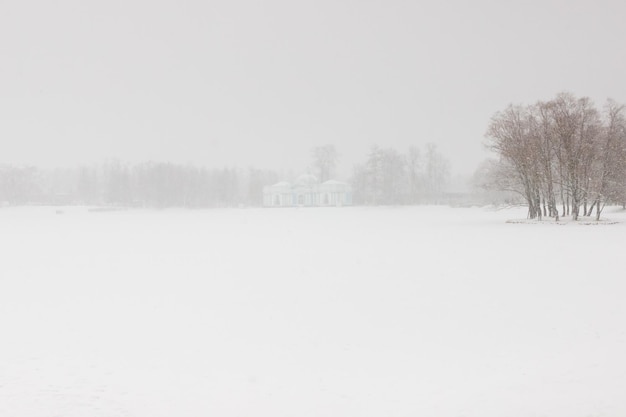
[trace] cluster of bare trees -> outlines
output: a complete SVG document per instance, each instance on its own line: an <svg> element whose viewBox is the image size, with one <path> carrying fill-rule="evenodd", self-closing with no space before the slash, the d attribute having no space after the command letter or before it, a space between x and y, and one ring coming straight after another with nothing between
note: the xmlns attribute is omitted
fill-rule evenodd
<svg viewBox="0 0 626 417"><path fill-rule="evenodd" d="M424 152L417 147L410 147L406 153L401 153L392 148L381 148L375 145L371 150L365 163L355 166L352 181L355 202L361 204L377 205L382 204L405 204L438 203L443 193L450 174L449 162L439 152L434 144L427 144Z"/></svg>
<svg viewBox="0 0 626 417"><path fill-rule="evenodd" d="M589 216L594 212L598 221L605 205L610 202L619 203L626 201L626 120L624 114L624 106L609 100L600 112L588 97L578 98L568 93L562 93L549 101L527 106L511 106L493 116L487 132L487 146L498 154L500 160L490 166L491 186L520 193L528 205L530 218L553 217L571 215L575 221L582 215Z"/></svg>
<svg viewBox="0 0 626 417"><path fill-rule="evenodd" d="M277 181L280 176L277 172L251 168L247 170L231 168L215 169L169 163L156 163L128 164L113 160L103 164L72 169L40 170L32 167L0 166L0 204L18 205L27 204L76 204L148 207L225 207L242 205L261 205L263 186Z"/></svg>

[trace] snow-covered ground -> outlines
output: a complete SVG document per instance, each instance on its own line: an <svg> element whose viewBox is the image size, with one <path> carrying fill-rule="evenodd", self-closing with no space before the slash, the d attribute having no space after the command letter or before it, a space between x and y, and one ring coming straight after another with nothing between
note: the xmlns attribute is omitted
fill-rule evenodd
<svg viewBox="0 0 626 417"><path fill-rule="evenodd" d="M526 224L506 224L505 219L525 217L524 209L502 210L434 208L251 209L90 212L85 208L66 208L62 215L45 208L0 208L0 416L55 417L289 416L578 417L626 415L626 275L623 262L626 245L626 223L599 226ZM625 221L626 212L607 208L606 218Z"/></svg>

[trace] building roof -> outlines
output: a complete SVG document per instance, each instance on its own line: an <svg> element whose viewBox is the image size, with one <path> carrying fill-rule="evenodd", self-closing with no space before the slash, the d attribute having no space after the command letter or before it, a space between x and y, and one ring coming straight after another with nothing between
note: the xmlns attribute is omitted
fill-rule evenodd
<svg viewBox="0 0 626 417"><path fill-rule="evenodd" d="M297 193L320 192L348 192L351 190L351 186L347 183L335 180L328 180L321 184L315 176L310 174L304 174L299 176L293 184L286 181L281 181L270 186L264 187L264 192L277 193L286 193L293 192Z"/></svg>

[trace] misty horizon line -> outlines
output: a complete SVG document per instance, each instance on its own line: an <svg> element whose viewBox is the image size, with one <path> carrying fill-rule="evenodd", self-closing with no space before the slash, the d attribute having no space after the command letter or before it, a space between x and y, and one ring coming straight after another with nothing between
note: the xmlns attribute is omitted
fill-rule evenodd
<svg viewBox="0 0 626 417"><path fill-rule="evenodd" d="M314 150L326 147L331 147L335 153L335 164L333 172L333 178L346 180L354 176L356 171L364 164L373 153L380 151L387 151L397 153L406 157L412 152L417 150L418 157L425 158L429 148L445 159L449 169L454 169L448 156L439 151L439 145L434 142L424 142L417 144L413 144L399 149L391 145L387 146L375 143L369 147L367 153L363 155L359 152L352 153L342 152L337 152L334 144L325 144L311 148L307 153L311 161L299 167L273 164L269 162L227 162L220 164L213 162L205 162L189 159L184 161L179 159L150 158L142 159L117 156L105 156L98 159L88 158L82 161L67 163L47 163L23 161L14 162L10 161L0 161L0 167L27 169L34 169L42 171L67 171L84 169L103 168L114 165L130 168L146 165L165 165L215 171L223 170L272 172L286 178L291 178L303 174L317 174L318 168L315 161ZM455 172L453 177L463 177L472 176L485 160L475 165L471 172ZM345 156L346 162L341 163ZM289 155L284 157L289 160Z"/></svg>

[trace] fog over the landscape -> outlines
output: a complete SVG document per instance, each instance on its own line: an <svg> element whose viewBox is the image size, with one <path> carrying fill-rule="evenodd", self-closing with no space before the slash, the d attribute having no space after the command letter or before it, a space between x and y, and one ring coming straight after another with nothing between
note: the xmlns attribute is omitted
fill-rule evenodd
<svg viewBox="0 0 626 417"><path fill-rule="evenodd" d="M403 150L433 142L450 161L452 173L470 174L486 156L482 143L490 117L510 103L530 103L566 90L602 103L608 96L620 102L626 101L625 6L621 1L409 1L146 1L5 1L0 3L0 163L50 167L97 163L111 157L134 163L152 160L220 167L231 166L304 171L309 164L311 147L333 143L340 154L340 176L348 178L354 164L363 160L373 144Z"/></svg>
<svg viewBox="0 0 626 417"><path fill-rule="evenodd" d="M625 1L379 0L0 0L0 417L242 417L626 417L626 282L621 262L626 244L626 7Z"/></svg>

